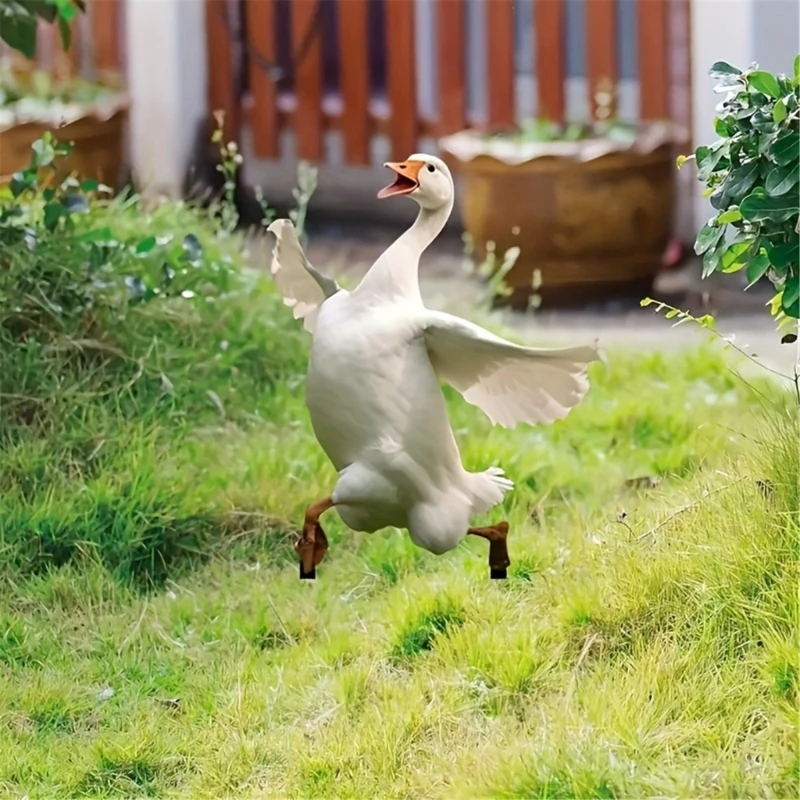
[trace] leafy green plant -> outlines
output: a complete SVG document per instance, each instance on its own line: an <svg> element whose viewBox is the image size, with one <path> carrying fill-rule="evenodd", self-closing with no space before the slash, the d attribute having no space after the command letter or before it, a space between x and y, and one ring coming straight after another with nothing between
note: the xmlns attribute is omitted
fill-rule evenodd
<svg viewBox="0 0 800 800"><path fill-rule="evenodd" d="M84 279L72 285L75 290L79 287L83 305L92 305L97 299L94 295L107 293L112 287L123 285L128 289L130 303L173 297L188 299L201 295L207 298L229 291L235 283L230 262L222 259L210 262L204 256L204 249L198 236L191 232L177 239L169 234L158 236L148 234L131 239L120 238L107 224L97 226L89 212L94 199L111 194L111 189L92 179L81 180L71 175L58 180L58 161L70 154L73 145L55 139L49 131L33 144L30 166L13 175L10 186L11 199L0 206L0 241L7 246L23 245L35 254L46 236L59 236L72 256L85 265ZM122 196L117 202L132 208L138 205L138 198ZM229 214L221 220L222 230L228 234L231 223Z"/></svg>
<svg viewBox="0 0 800 800"><path fill-rule="evenodd" d="M690 158L696 159L699 178L716 213L698 233L694 251L703 257L703 278L715 272L732 273L744 269L750 286L766 275L776 290L770 309L779 319L800 318L800 247L799 242L800 184L800 58L795 59L793 77L772 74L756 67L743 71L724 62L715 62L709 73L719 81L714 91L726 95L714 124L719 139L711 145L698 147L693 156L679 158L679 167Z"/></svg>
<svg viewBox="0 0 800 800"><path fill-rule="evenodd" d="M518 144L556 142L575 142L588 140L607 139L627 144L634 141L638 133L637 126L612 118L591 123L577 123L562 124L541 118L533 118L524 121L519 128L510 131L488 132L484 135L485 139L493 140L497 139L511 141Z"/></svg>
<svg viewBox="0 0 800 800"><path fill-rule="evenodd" d="M13 175L10 185L10 190L13 201L0 207L0 236L8 244L23 238L30 249L35 249L39 226L51 233L60 228L74 229L74 214L85 213L88 209L86 192L111 191L92 179L80 182L72 176L54 184L57 159L67 156L73 147L68 143L56 140L50 132L46 132L42 138L33 144L31 162L27 168Z"/></svg>
<svg viewBox="0 0 800 800"><path fill-rule="evenodd" d="M48 134L32 146L30 167L16 174L0 194L0 494L4 499L0 522L0 546L4 563L31 572L93 555L122 577L147 583L164 577L168 563L189 558L240 524L181 477L156 478L164 451L193 447L186 437L206 426L252 427L256 422L281 419L283 402L275 397L298 385L304 364L304 335L286 314L267 274L244 269L239 256L241 241L228 233L220 216L209 217L184 203L145 204L128 192L115 196L96 182L65 175L61 162L71 146ZM100 468L116 458L126 465L119 479L106 484ZM77 484L93 480L97 491L77 499ZM263 531L267 524L256 511L245 525ZM5 512L13 496L16 512Z"/></svg>
<svg viewBox="0 0 800 800"><path fill-rule="evenodd" d="M600 139L614 141L624 145L631 145L640 133L641 125L630 124L619 118L617 111L617 94L614 81L606 76L599 81L594 94L594 118L592 122L573 122L565 124L542 117L527 119L517 129L484 134L487 139L509 140L518 144L556 142L575 142Z"/></svg>
<svg viewBox="0 0 800 800"><path fill-rule="evenodd" d="M212 135L212 142L219 146L220 160L216 167L223 177L223 196L219 208L222 224L222 230L231 235L239 222L239 214L235 204L236 178L237 172L244 159L238 150L236 141L224 142L224 111L215 111L214 116L217 126Z"/></svg>
<svg viewBox="0 0 800 800"><path fill-rule="evenodd" d="M489 310L499 298L509 297L513 291L506 281L506 277L518 259L520 252L519 247L509 248L500 259L496 251L496 245L494 241L488 241L486 245L486 255L480 263L473 259L474 251L474 244L471 236L466 231L462 236L464 257L467 261L469 271L483 282L484 289L477 305L485 310Z"/></svg>
<svg viewBox="0 0 800 800"><path fill-rule="evenodd" d="M85 0L0 0L0 37L7 45L23 54L27 59L32 59L36 56L37 26L39 21L43 20L50 24L57 24L64 47L67 50L71 44L71 35L70 24L78 11L85 12Z"/></svg>
<svg viewBox="0 0 800 800"><path fill-rule="evenodd" d="M30 117L33 104L37 103L46 108L53 103L68 104L74 103L87 105L96 103L115 97L118 92L111 86L87 81L77 77L69 77L56 79L46 71L37 69L24 71L16 70L0 65L0 107L14 111L23 105L26 117Z"/></svg>

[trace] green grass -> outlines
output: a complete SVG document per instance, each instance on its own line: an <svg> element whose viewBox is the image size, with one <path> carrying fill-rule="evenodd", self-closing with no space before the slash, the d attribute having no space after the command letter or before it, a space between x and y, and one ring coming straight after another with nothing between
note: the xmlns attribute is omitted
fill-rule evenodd
<svg viewBox="0 0 800 800"><path fill-rule="evenodd" d="M94 309L43 324L29 335L0 338L6 414L0 430L0 797L574 797L797 797L800 780L798 733L798 433L790 396L764 381L749 386L710 348L668 355L611 352L608 367L595 365L591 395L567 419L548 428L493 429L479 413L448 390L454 427L469 468L501 464L518 485L491 518L510 520L512 565L507 582L489 581L486 542L466 541L454 552L437 558L418 549L399 530L355 535L330 514L324 521L332 546L315 582L299 582L291 535L306 505L329 492L335 476L312 436L302 398L305 339L263 279L234 285L217 299L129 304L114 293ZM192 222L173 207L147 221L153 233ZM57 268L55 253L31 265L17 252L5 255L16 270ZM99 363L96 348L55 346L93 339L104 345ZM0 273L0 293L15 291ZM159 269L156 257L136 269Z"/></svg>
<svg viewBox="0 0 800 800"><path fill-rule="evenodd" d="M81 519L80 545L59 569L7 569L0 609L0 791L6 795L118 797L221 796L793 797L798 783L797 525L790 517L797 461L789 446L772 454L725 426L759 435L758 402L712 353L659 357L612 354L609 372L596 370L595 387L585 405L553 428L510 432L490 429L474 410L455 400L452 410L468 464L503 463L520 484L500 513L512 522L512 571L507 583L489 582L484 543L470 542L440 559L417 550L400 531L357 536L330 518L331 550L315 584L301 583L283 533L309 502L329 490L333 476L313 441L299 395L285 400L296 427L264 424L244 429L225 423L175 441L131 432L127 447L93 476L43 498L5 500L4 528L38 514L39 528ZM104 549L100 558L86 538L102 527L101 500L115 498L113 532L128 548L136 536L201 536L208 549L168 558L155 586L136 581L135 555ZM707 491L717 491L651 535L635 539ZM663 477L655 490L626 489L625 481L643 474ZM756 477L774 484L771 501L754 484ZM161 555L153 541L142 542L142 552ZM265 514L286 522L264 525Z"/></svg>

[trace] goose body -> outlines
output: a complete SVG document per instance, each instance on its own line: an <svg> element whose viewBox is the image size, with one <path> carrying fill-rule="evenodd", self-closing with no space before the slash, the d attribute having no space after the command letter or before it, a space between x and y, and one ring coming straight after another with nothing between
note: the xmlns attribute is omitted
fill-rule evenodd
<svg viewBox="0 0 800 800"><path fill-rule="evenodd" d="M382 254L356 289L349 293L315 271L305 257L289 220L278 220L269 227L277 235L271 271L285 301L313 334L305 396L315 436L338 472L337 483L321 510L334 507L347 526L369 533L390 526L407 529L414 543L436 554L452 550L470 532L491 538L484 529L469 529L470 518L495 506L513 485L497 467L474 473L464 470L439 381L445 380L497 423L510 427L519 422L549 422L566 415L587 391L586 366L599 355L593 346L546 350L517 346L457 317L427 309L420 298L418 275L419 256L443 227L453 208L453 183L445 164L432 156L414 155L402 164L390 164L399 179L379 195L410 194L421 206L415 224ZM307 514L304 538L324 535L317 520Z"/></svg>
<svg viewBox="0 0 800 800"><path fill-rule="evenodd" d="M340 475L331 497L341 518L350 528L371 532L389 526L408 529L413 541L431 552L442 553L455 547L467 532L470 516L493 506L512 483L498 476L465 472L450 425L444 398L424 341L425 310L421 303L402 299L378 305L358 295L341 292L327 302L318 316L308 373L307 403L316 437Z"/></svg>

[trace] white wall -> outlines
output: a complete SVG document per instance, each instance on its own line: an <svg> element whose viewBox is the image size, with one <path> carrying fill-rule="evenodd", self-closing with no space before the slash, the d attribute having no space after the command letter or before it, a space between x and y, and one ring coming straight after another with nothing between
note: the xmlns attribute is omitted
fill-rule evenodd
<svg viewBox="0 0 800 800"><path fill-rule="evenodd" d="M145 194L165 194L171 197L180 197L199 123L206 117L207 93L206 40L204 18L204 3L200 0L126 0L126 41L128 86L131 96L130 132L131 162L135 180Z"/></svg>

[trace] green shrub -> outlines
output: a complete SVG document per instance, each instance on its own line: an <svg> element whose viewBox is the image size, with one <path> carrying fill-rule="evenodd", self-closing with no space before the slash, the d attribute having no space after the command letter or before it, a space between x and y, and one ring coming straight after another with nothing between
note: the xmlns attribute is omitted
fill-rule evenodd
<svg viewBox="0 0 800 800"><path fill-rule="evenodd" d="M719 140L709 146L699 146L694 154L702 183L716 214L698 233L695 252L703 257L703 277L717 272L730 273L745 269L749 285L767 275L777 291L772 305L773 314L800 319L800 246L798 222L800 209L800 58L794 59L794 77L772 74L754 67L744 72L724 62L715 63L709 73L719 81L715 91L726 94L714 123Z"/></svg>
<svg viewBox="0 0 800 800"><path fill-rule="evenodd" d="M190 492L193 474L190 466L173 476L162 454L205 425L235 424L240 427L281 417L283 407L275 394L300 385L305 367L305 336L285 312L267 274L242 267L239 239L199 212L178 203L146 209L138 197L124 194L112 199L95 181L54 180L56 164L66 148L48 136L35 144L30 168L15 176L0 205L0 500L0 552L19 569L33 569L90 554L129 577L160 577L177 554L196 550L231 525L213 503ZM106 469L115 477L103 483Z"/></svg>

